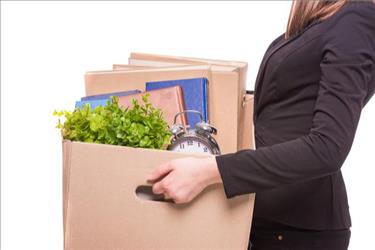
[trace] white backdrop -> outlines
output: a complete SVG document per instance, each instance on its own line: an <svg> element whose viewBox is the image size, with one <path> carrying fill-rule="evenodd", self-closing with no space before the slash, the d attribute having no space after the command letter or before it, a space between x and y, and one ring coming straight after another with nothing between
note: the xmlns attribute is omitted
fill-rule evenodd
<svg viewBox="0 0 375 250"><path fill-rule="evenodd" d="M252 1L248 2L108 2L1 2L1 188L2 204L1 233L1 250L22 249L62 249L62 166L60 132L54 128L57 119L51 115L54 109L73 109L75 100L84 94L83 73L88 70L110 69L113 63L126 63L130 51L244 61L249 63L247 88L252 90L260 61L267 47L274 38L285 31L291 1ZM347 188L353 225L350 250L369 249L372 243L375 206L372 192L375 188L375 171L373 142L375 138L374 125L375 99L364 108L351 152L342 168Z"/></svg>

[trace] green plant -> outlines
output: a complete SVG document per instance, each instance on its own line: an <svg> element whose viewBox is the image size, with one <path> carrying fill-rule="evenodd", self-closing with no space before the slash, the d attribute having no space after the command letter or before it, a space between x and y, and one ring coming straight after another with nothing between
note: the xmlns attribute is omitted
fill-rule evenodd
<svg viewBox="0 0 375 250"><path fill-rule="evenodd" d="M113 97L108 101L106 106L99 106L91 109L89 102L81 108L76 108L73 112L67 111L55 111L52 115L59 116L58 123L56 127L61 129L63 138L75 141L98 143L107 144L146 148L164 149L169 145L171 134L167 123L163 118L163 114L161 110L153 107L151 103L148 101L149 93L142 96L144 104L140 105L136 99L132 99L132 106L125 109L121 108L118 103L118 97ZM65 121L63 124L59 118L65 117Z"/></svg>

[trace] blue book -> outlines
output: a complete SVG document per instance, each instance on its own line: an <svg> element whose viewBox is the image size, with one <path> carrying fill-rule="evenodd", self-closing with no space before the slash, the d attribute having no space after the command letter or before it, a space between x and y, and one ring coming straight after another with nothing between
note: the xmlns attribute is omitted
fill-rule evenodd
<svg viewBox="0 0 375 250"><path fill-rule="evenodd" d="M81 101L93 100L104 99L108 99L112 96L125 96L140 93L142 92L139 90L129 90L131 91L126 91L110 93L95 95L83 97L82 96Z"/></svg>
<svg viewBox="0 0 375 250"><path fill-rule="evenodd" d="M84 104L89 103L92 109L93 109L98 106L106 106L107 104L107 100L108 102L109 98L105 99L92 100L76 101L75 107L78 108L82 108Z"/></svg>
<svg viewBox="0 0 375 250"><path fill-rule="evenodd" d="M208 122L208 106L207 102L208 94L208 80L205 78L194 78L190 79L170 80L166 81L146 82L146 91L154 90L162 88L170 87L179 85L182 89L183 94L185 103L185 108L189 110L195 110L200 111L202 115L205 122ZM192 113L187 113L187 117L188 123L190 128L194 128L195 124L200 121L200 117L196 114Z"/></svg>

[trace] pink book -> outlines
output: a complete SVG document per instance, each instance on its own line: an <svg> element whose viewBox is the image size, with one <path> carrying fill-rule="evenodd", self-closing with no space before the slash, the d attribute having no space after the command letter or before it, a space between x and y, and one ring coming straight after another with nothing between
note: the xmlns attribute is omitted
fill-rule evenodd
<svg viewBox="0 0 375 250"><path fill-rule="evenodd" d="M143 104L142 96L146 93L150 93L149 100L153 107L161 109L163 113L163 117L170 127L174 122L174 118L176 114L185 110L185 106L184 101L183 94L182 90L180 86L174 86L172 87L168 87L135 94L124 96L119 96L119 105L123 107L127 107L131 106L131 99L134 98L141 104ZM177 117L176 123L180 124L187 125L187 120L184 114Z"/></svg>

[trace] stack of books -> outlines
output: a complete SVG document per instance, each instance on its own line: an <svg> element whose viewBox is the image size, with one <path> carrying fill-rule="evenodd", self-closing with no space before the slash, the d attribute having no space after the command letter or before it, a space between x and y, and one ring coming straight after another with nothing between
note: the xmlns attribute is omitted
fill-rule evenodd
<svg viewBox="0 0 375 250"><path fill-rule="evenodd" d="M88 103L91 108L107 105L112 96L117 96L119 101L119 105L124 108L130 107L132 103L131 100L136 99L141 105L142 101L142 97L145 93L149 93L149 100L153 107L160 109L163 113L163 117L170 126L174 123L174 118L176 114L185 110L195 110L201 113L205 122L208 122L208 78L202 78L181 79L162 81L151 81L145 83L145 92L137 89L125 91L94 95L83 97L78 101L76 103L76 108L81 108ZM177 117L176 122L192 129L196 123L200 122L200 117L189 112L187 115L183 114Z"/></svg>

